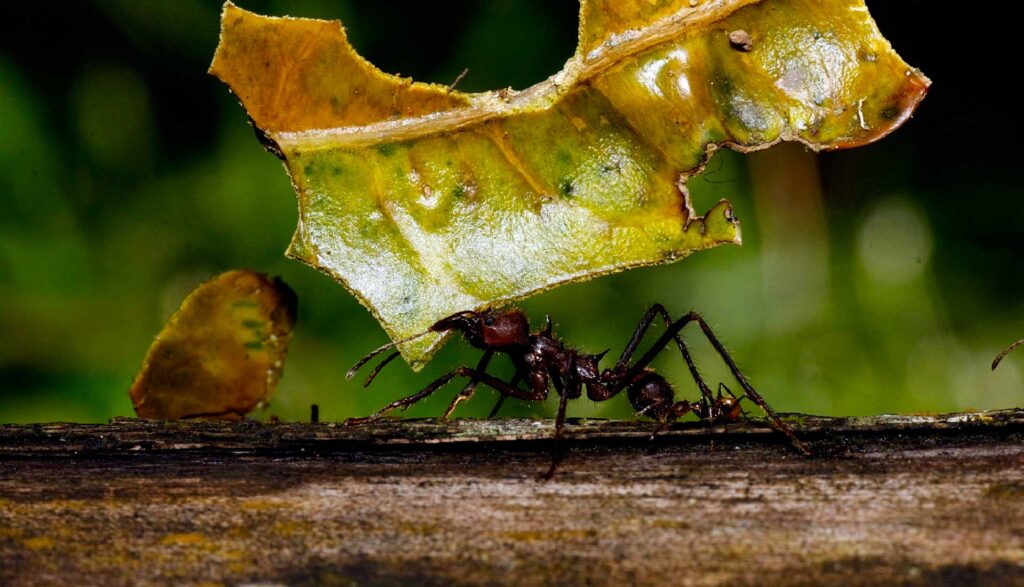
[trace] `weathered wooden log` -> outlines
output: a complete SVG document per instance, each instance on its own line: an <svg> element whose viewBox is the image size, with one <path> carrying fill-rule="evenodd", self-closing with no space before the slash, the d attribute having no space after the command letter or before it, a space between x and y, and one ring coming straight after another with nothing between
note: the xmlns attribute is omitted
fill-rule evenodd
<svg viewBox="0 0 1024 587"><path fill-rule="evenodd" d="M373 425L113 421L106 425L53 424L0 426L0 584L436 584L440 585L655 584L733 585L1024 584L1024 409L972 414L854 418L786 417L817 454L802 458L781 437L757 422L708 427L698 423L678 425L651 443L649 422L571 421L566 440L567 456L553 481L536 480L550 462L552 422L527 420L388 421Z"/></svg>

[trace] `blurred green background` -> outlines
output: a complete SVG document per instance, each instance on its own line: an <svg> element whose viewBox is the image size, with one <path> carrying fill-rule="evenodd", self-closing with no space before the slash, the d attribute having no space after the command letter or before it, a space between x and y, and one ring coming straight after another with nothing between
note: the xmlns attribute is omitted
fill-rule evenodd
<svg viewBox="0 0 1024 587"><path fill-rule="evenodd" d="M294 194L280 163L257 144L241 107L221 84L205 73L217 42L219 1L102 0L67 4L3 3L0 13L0 422L97 421L133 413L126 391L154 336L190 289L220 271L244 267L280 275L299 293L300 317L281 385L270 407L255 416L305 420L314 401L326 420L366 414L478 355L461 342L450 343L421 374L395 362L368 391L342 378L356 358L387 340L381 329L348 292L325 276L282 256L297 219ZM930 2L870 2L881 28L908 62L923 69L936 83L915 118L881 144L817 157L791 145L750 156L722 153L692 185L698 210L727 196L743 223L744 245L715 248L669 266L637 270L547 292L522 304L538 326L549 312L565 340L591 351L622 347L646 306L658 300L677 314L695 308L706 316L760 391L780 410L839 415L997 408L1024 404L1024 353L1011 356L994 374L988 366L998 350L1024 334L1024 224L1015 141L1022 126L1011 98L999 87L1005 56L1017 54L1013 35L991 35L988 21L964 11L937 11ZM576 2L492 0L438 3L352 0L239 1L244 8L267 14L343 19L358 51L386 71L447 84L465 67L471 69L459 89L525 88L557 71L575 48ZM666 351L656 363L687 397L696 392L677 354ZM604 404L576 403L570 415L629 416L624 397ZM698 334L690 332L698 360L712 381L726 374ZM438 415L456 390L454 386L407 412L412 416ZM496 396L483 390L460 415L485 415ZM553 413L555 407L508 403L504 415ZM917 20L926 12L933 24L924 28Z"/></svg>

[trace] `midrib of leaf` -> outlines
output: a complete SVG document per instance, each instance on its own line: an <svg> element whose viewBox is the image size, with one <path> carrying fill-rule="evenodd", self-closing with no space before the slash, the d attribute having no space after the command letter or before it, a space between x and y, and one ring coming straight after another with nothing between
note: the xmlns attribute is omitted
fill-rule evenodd
<svg viewBox="0 0 1024 587"><path fill-rule="evenodd" d="M532 170L518 157L501 132L493 128L482 130L481 134L489 139L498 149L505 160L516 173L523 179L536 195L550 194L554 191L542 181L533 170Z"/></svg>
<svg viewBox="0 0 1024 587"><path fill-rule="evenodd" d="M689 32L726 18L735 11L764 0L710 0L692 8L684 9L651 25L611 36L595 48L582 55L582 47L561 70L550 78L522 91L493 91L469 95L471 106L432 113L418 117L384 121L360 126L347 126L291 132L267 132L281 147L306 152L347 148L359 148L387 142L408 141L432 135L449 133L497 119L525 112L542 110L555 104L564 94L590 79L603 73L626 59L649 49L685 36Z"/></svg>

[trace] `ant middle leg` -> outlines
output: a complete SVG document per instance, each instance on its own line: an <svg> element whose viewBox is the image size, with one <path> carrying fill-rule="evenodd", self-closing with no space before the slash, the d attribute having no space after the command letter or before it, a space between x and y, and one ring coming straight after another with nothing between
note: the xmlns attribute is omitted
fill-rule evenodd
<svg viewBox="0 0 1024 587"><path fill-rule="evenodd" d="M553 442L551 463L547 471L540 475L540 479L546 481L552 479L558 466L564 458L561 443L567 411L567 404L570 393L566 390L562 381L556 376L551 379L560 397L559 408L556 416L555 425L555 432Z"/></svg>
<svg viewBox="0 0 1024 587"><path fill-rule="evenodd" d="M502 407L505 400L508 396L504 394L499 394L499 397L495 404L489 413L486 419L494 419ZM510 385L516 388L521 380L521 374L517 372L510 381Z"/></svg>

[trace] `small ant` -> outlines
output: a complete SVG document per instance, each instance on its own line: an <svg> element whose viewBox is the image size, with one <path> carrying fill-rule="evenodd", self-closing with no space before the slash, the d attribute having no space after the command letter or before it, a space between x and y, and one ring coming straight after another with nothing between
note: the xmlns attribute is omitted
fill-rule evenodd
<svg viewBox="0 0 1024 587"><path fill-rule="evenodd" d="M690 411L702 420L713 423L737 420L743 412L739 404L745 397L762 408L773 428L784 434L799 451L809 455L810 451L752 387L703 318L693 311L674 322L663 305L654 304L644 315L615 365L602 371L598 364L608 351L595 354L581 353L554 337L551 318L547 315L545 329L532 334L526 316L518 309L459 312L440 320L423 333L385 345L371 352L354 365L346 377L351 379L360 368L374 357L388 349L429 333L460 331L471 345L485 351L476 368L460 367L438 378L417 393L391 403L370 416L346 420L347 425L376 421L395 409L404 409L429 396L457 377L467 377L470 381L451 402L443 417L449 417L460 402L470 399L480 383L500 391L501 397L489 416L495 415L506 397L529 401L543 401L549 396L549 386L553 386L561 399L555 423L555 442L562 437L568 400L580 398L585 386L588 399L597 402L609 400L624 390L636 413L658 421L651 438ZM689 322L696 322L744 390L744 396L736 397L723 383L714 395L699 373L679 333ZM674 339L702 395L698 401L676 400L673 386L647 365ZM515 375L507 382L488 374L485 369L496 352L508 355L515 367ZM649 327L660 316L668 328L635 363L629 363ZM379 363L363 382L368 387L381 370L400 354L395 351ZM558 461L557 456L543 477L547 479L554 474ZM525 380L526 390L518 387ZM722 396L723 387L729 395Z"/></svg>

